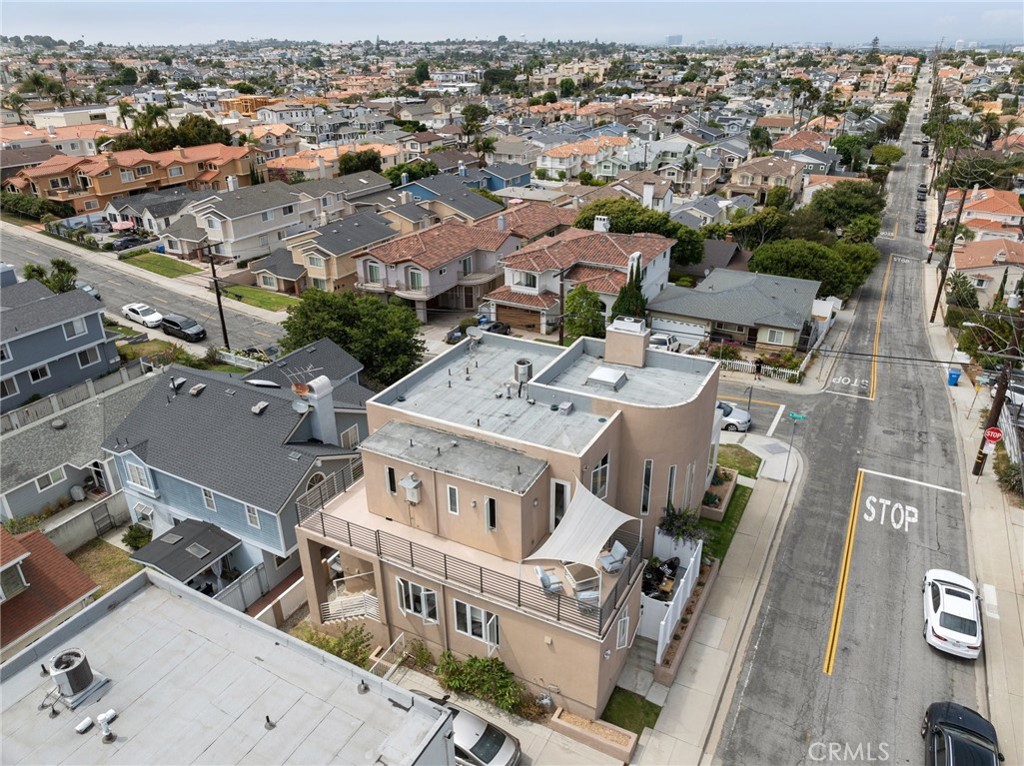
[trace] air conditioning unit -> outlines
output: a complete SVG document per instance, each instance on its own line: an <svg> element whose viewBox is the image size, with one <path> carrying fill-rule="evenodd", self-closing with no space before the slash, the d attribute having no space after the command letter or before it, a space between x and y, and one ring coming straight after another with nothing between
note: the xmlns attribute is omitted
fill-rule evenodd
<svg viewBox="0 0 1024 766"><path fill-rule="evenodd" d="M50 659L48 670L51 677L56 684L61 695L65 697L72 697L89 688L93 681L93 674L83 650L70 648L62 651Z"/></svg>

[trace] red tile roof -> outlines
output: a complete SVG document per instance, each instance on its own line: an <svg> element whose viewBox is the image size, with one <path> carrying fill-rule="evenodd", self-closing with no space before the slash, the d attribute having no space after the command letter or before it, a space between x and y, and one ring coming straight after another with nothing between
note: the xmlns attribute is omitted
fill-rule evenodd
<svg viewBox="0 0 1024 766"><path fill-rule="evenodd" d="M485 300L490 300L507 305L512 305L530 309L549 309L557 305L559 299L557 294L547 291L537 294L514 292L511 287L506 285L496 289L485 296Z"/></svg>
<svg viewBox="0 0 1024 766"><path fill-rule="evenodd" d="M627 268L630 254L640 251L642 265L646 265L663 252L675 245L675 240L649 233L625 234L596 232L583 229L570 229L554 237L542 239L504 258L502 263L509 268L533 272L553 271L579 264Z"/></svg>
<svg viewBox="0 0 1024 766"><path fill-rule="evenodd" d="M368 249L358 257L370 256L384 263L395 263L410 261L426 269L433 269L449 263L477 250L497 252L510 235L509 231L500 232L495 229L478 228L456 221L446 221L429 228L406 235Z"/></svg>
<svg viewBox="0 0 1024 766"><path fill-rule="evenodd" d="M0 604L0 645L6 646L70 606L83 600L98 589L97 585L47 538L39 530L15 536L13 538L31 554L21 564L25 579L29 584L27 589Z"/></svg>
<svg viewBox="0 0 1024 766"><path fill-rule="evenodd" d="M980 189L975 192L970 190L964 206L964 211L978 211L998 214L1019 216L1023 214L1018 195L1012 191L989 189ZM954 213L959 203L962 190L954 189L948 192L946 199L947 210L943 212L945 216L948 213L953 202L957 204L951 208Z"/></svg>
<svg viewBox="0 0 1024 766"><path fill-rule="evenodd" d="M955 270L969 270L981 268L1001 268L1009 265L1024 266L1024 243L1017 242L1006 239L991 239L967 243L955 249L953 258Z"/></svg>
<svg viewBox="0 0 1024 766"><path fill-rule="evenodd" d="M576 266L566 273L565 279L576 284L584 284L590 289L600 294L617 296L627 281L627 274L616 270L589 266Z"/></svg>
<svg viewBox="0 0 1024 766"><path fill-rule="evenodd" d="M532 239L560 227L571 226L578 213L568 208L558 208L535 202L527 202L511 205L505 210L482 219L473 224L475 228L497 229L500 218L504 217L506 230L527 239Z"/></svg>

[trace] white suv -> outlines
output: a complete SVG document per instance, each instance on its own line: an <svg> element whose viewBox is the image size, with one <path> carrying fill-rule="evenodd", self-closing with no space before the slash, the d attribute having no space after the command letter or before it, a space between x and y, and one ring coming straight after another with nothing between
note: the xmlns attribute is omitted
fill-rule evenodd
<svg viewBox="0 0 1024 766"><path fill-rule="evenodd" d="M675 336L670 334L660 333L655 333L649 339L648 348L665 351L676 352L680 351L680 340Z"/></svg>

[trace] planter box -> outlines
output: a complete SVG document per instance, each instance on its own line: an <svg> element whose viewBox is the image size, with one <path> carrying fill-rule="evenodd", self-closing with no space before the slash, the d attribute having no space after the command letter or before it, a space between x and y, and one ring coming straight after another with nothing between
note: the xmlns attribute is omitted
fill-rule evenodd
<svg viewBox="0 0 1024 766"><path fill-rule="evenodd" d="M716 487L712 487L708 490L721 498L721 501L717 507L702 505L700 515L701 517L716 521L721 521L724 516L736 486L738 477L738 472L733 470L719 467L719 471L729 476L723 484Z"/></svg>
<svg viewBox="0 0 1024 766"><path fill-rule="evenodd" d="M696 625L718 574L720 563L719 559L713 559L710 564L711 568L708 574L706 582L693 608L693 612L687 624L682 630L681 638L677 644L675 653L668 665L659 664L654 667L654 681L670 687L674 682L689 642L695 630Z"/></svg>
<svg viewBox="0 0 1024 766"><path fill-rule="evenodd" d="M604 721L593 722L597 725L628 739L628 742L624 745L601 736L596 732L581 727L572 722L565 720L563 716L564 710L558 706L549 722L550 728L596 750L617 759L625 765L630 762L639 737L633 732L626 730Z"/></svg>

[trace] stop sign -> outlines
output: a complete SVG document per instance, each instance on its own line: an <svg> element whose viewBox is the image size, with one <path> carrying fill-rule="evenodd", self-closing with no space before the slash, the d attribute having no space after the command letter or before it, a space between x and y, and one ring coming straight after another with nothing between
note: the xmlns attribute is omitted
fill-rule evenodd
<svg viewBox="0 0 1024 766"><path fill-rule="evenodd" d="M987 441L994 444L1003 439L1003 433L1001 429L997 427L991 427L985 430L984 436Z"/></svg>

